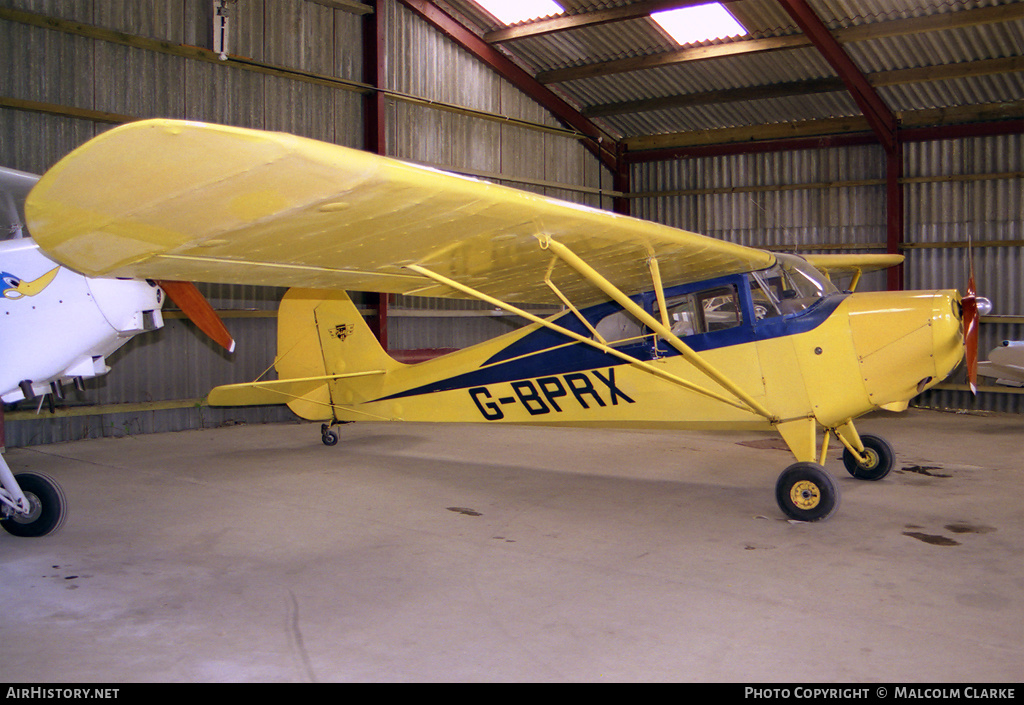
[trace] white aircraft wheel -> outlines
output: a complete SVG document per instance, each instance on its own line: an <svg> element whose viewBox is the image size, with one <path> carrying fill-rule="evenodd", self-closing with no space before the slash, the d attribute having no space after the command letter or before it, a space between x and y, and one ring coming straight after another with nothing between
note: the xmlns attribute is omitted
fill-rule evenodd
<svg viewBox="0 0 1024 705"><path fill-rule="evenodd" d="M22 473L14 476L30 505L29 515L15 515L0 521L0 525L10 534L21 537L41 537L54 532L62 526L66 517L67 506L63 491L55 481L44 475L36 473Z"/></svg>
<svg viewBox="0 0 1024 705"><path fill-rule="evenodd" d="M893 449L885 439L872 435L862 435L861 439L864 445L868 462L863 464L847 449L843 452L843 462L848 472L857 479L877 481L887 476L894 466L895 456Z"/></svg>
<svg viewBox="0 0 1024 705"><path fill-rule="evenodd" d="M830 517L838 507L840 498L838 486L830 475L819 464L808 462L798 462L788 468L780 474L776 486L776 499L783 512L792 519L803 521L818 521Z"/></svg>

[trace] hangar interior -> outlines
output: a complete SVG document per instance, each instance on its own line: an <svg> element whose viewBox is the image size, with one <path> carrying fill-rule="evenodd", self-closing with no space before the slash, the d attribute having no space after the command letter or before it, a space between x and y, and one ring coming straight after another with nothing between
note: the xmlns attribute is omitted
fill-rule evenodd
<svg viewBox="0 0 1024 705"><path fill-rule="evenodd" d="M980 356L1007 340L1024 339L1024 260L1024 1L1008 0L733 0L725 3L745 34L679 44L650 14L697 4L680 0L560 1L564 13L507 25L472 0L144 0L137 2L0 0L0 143L0 166L41 175L67 153L111 127L143 118L166 117L286 132L414 162L779 253L903 253L903 266L866 275L858 290L964 289L973 256L979 292L994 304L980 322ZM418 631L407 631L383 614L375 616L421 648L374 654L370 627L360 627L358 669L336 671L302 639L299 597L285 591L279 603L254 608L280 614L284 667L269 646L244 666L221 653L198 668L183 657L164 670L121 670L110 661L54 672L15 659L19 677L47 680L490 680L710 680L815 678L852 680L943 677L942 669L878 666L894 653L853 630L835 638L860 649L860 658L813 670L809 661L786 674L761 645L749 671L721 666L734 647L690 648L676 672L671 659L651 661L647 653L680 646L644 621L642 638L616 662L605 652L581 655L588 638L614 645L613 632L637 635L615 620L561 629L557 612L570 604L569 594L533 602L535 624L520 626L492 605L479 616L481 630L500 630L517 644L514 667L473 667L473 623L461 622L435 664L424 653L446 626L436 601L426 601L398 612L409 619L430 609ZM112 371L51 402L5 408L3 443L9 451L35 447L42 455L15 456L24 467L63 456L88 464L91 450L54 444L92 439L126 440L167 432L293 422L287 407L212 408L203 401L211 387L272 375L277 307L283 288L200 284L237 342L235 353L223 352L168 306L163 329L134 338L109 360ZM419 359L466 347L524 324L481 303L365 293L358 299L385 347L399 359ZM999 542L960 566L985 572L997 554L1013 562L991 586L934 600L984 612L983 629L1001 623L993 642L972 634L989 657L988 680L1019 680L1023 606L1005 592L1022 586L1018 516L1000 506L997 519L951 516L947 523ZM972 412L970 434L986 434L985 419L1019 436L1024 390L985 379L973 396L961 371L913 401L916 408ZM465 549L474 568L491 568L526 590L542 590L545 547L517 556L522 571L457 542L432 564L429 541L416 545L420 570L438 569ZM365 571L337 601L352 608L372 600L374 564L359 550L392 553L408 535L388 524L349 558ZM574 579L609 582L610 594L667 579L660 568L613 569L581 560L588 570ZM757 590L756 575L721 557L706 581L739 576L720 606L756 620L740 596ZM246 560L241 535L209 529L179 542L196 553ZM77 559L48 553L51 567L32 576L50 603L27 611L51 619L62 597L51 584ZM816 541L805 533L795 540L776 537L736 540L750 556L772 554ZM174 577L216 591L213 562L175 563ZM425 431L357 431L356 448L381 438L400 448ZM567 513L578 512L527 481L522 500ZM917 563L924 592L950 567L932 554ZM676 554L644 525L654 553L670 561L707 560L707 553ZM298 553L306 518L281 529L288 539L269 552ZM405 593L407 574L382 574L386 603ZM18 545L4 571L9 579L40 550ZM857 534L833 528L821 550L837 549L848 539L870 554ZM228 566L235 597L252 598L244 567ZM626 552L623 536L591 524L611 553ZM171 590L177 603L150 625L166 625L194 599ZM891 599L898 592L877 564L865 573ZM965 616L939 638L953 658L956 629L978 626ZM942 449L943 458L970 475L978 469L958 451ZM913 629L927 635L928 605L915 601ZM533 441L503 435L488 446L518 451ZM626 438L585 432L590 451ZM433 448L450 473L462 476L467 464ZM630 497L622 478L601 476L601 486ZM141 608L123 629L145 640ZM274 435L273 446L302 459L307 452ZM556 664L555 649L577 649L572 667ZM654 504L660 529L679 504ZM785 598L760 597L760 607L795 609ZM663 488L667 478L649 469L645 488ZM558 533L553 516L543 516L539 537ZM224 491L255 492L216 473ZM739 643L746 635L742 622L721 627ZM897 545L884 544L882 561L902 561ZM1003 493L1019 498L1020 481L1004 477ZM478 597L482 586L465 583L452 592ZM652 447L670 448L669 436L644 436ZM637 528L613 506L615 528ZM902 645L896 617L882 631ZM174 509L160 506L154 520L174 522ZM807 572L827 584L831 577L820 563ZM429 484L418 459L411 482ZM135 490L115 490L118 503L132 502ZM772 584L792 579L782 569L769 571ZM169 641L157 649L164 658L179 653ZM369 479L361 478L358 491L375 498ZM926 440L913 458L928 467ZM312 476L303 476L298 486L316 493ZM59 639L49 631L43 646L57 650ZM234 443L243 444L261 442L257 431ZM254 485L271 491L262 468ZM1021 455L1005 450L1006 471ZM590 605L598 588L580 586ZM146 566L154 575L167 553ZM693 635L715 625L693 623ZM934 426L950 432L946 415Z"/></svg>
<svg viewBox="0 0 1024 705"><path fill-rule="evenodd" d="M901 252L908 258L901 272L867 275L860 288L965 288L968 238L973 240L978 287L994 304L981 326L981 355L1005 340L1020 340L1024 297L1019 286L1022 203L1021 3L795 3L749 0L729 5L750 36L680 48L649 19L652 3L566 3L570 21L538 20L507 29L470 1L449 3L383 2L379 8L347 2L155 2L129 4L4 2L1 28L9 73L0 92L0 146L7 167L39 174L88 139L118 123L146 117L171 117L282 131L375 152L649 219L730 241L787 252ZM204 289L238 342L237 353L224 354L171 313L166 328L130 342L111 363L118 373L87 382L84 393L69 392L64 409L39 420L33 407L6 413L6 445L11 446L289 418L280 408L221 410L201 405L216 384L247 381L272 367L274 315L282 291L219 285ZM385 302L388 350L447 351L484 340L518 323L469 305L401 297ZM809 42L794 18L804 13L828 27L856 68L863 91L883 103L895 145L887 149L823 51ZM1021 412L1021 390L989 384L974 399L959 377L915 401L923 407ZM224 60L213 49L213 23L224 12Z"/></svg>

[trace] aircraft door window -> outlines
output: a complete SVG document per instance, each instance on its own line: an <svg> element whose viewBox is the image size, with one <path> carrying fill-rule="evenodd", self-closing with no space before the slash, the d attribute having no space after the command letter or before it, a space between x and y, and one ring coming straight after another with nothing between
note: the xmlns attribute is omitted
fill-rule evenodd
<svg viewBox="0 0 1024 705"><path fill-rule="evenodd" d="M712 332L733 328L740 325L742 321L740 309L734 286L717 288L709 291L701 292L697 295L704 318L706 332Z"/></svg>
<svg viewBox="0 0 1024 705"><path fill-rule="evenodd" d="M666 301L666 308L671 331L678 337L683 337L697 333L701 323L695 307L695 300L692 294L671 298ZM656 308L654 316L660 319L660 311Z"/></svg>
<svg viewBox="0 0 1024 705"><path fill-rule="evenodd" d="M726 286L669 298L666 302L667 317L672 332L679 337L725 330L741 325L742 319L737 292L735 286ZM655 308L655 317L660 319L660 309Z"/></svg>

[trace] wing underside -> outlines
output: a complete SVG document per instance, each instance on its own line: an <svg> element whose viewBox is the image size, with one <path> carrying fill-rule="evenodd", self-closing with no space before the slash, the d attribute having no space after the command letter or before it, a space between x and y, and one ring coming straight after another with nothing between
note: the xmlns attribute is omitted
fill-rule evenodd
<svg viewBox="0 0 1024 705"><path fill-rule="evenodd" d="M149 120L118 127L81 146L52 168L30 193L26 206L30 229L41 247L59 261L87 275L374 291L430 296L463 296L407 267L416 265L508 302L559 303L546 278L581 306L607 297L581 279L541 245L548 238L573 250L624 292L631 294L652 289L650 259L656 257L666 286L770 266L775 258L769 253L661 225L291 135L179 121Z"/></svg>

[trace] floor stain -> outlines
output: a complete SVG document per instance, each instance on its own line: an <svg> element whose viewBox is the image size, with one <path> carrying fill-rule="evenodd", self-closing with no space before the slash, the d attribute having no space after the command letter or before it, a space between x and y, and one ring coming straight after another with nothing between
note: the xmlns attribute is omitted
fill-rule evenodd
<svg viewBox="0 0 1024 705"><path fill-rule="evenodd" d="M904 531L903 535L908 536L929 544L940 546L954 546L961 545L958 541L942 536L911 531Z"/></svg>
<svg viewBox="0 0 1024 705"><path fill-rule="evenodd" d="M925 475L930 477L947 478L952 476L950 474L938 473L932 471L943 469L939 466L928 466L914 465L901 468L898 472L907 472Z"/></svg>
<svg viewBox="0 0 1024 705"><path fill-rule="evenodd" d="M758 449L764 449L788 451L790 447L780 438L768 438L739 442L736 444L743 446Z"/></svg>
<svg viewBox="0 0 1024 705"><path fill-rule="evenodd" d="M984 534L996 531L994 527L983 525L973 525L966 522L956 522L945 525L944 529L956 534L966 534L970 533L977 534Z"/></svg>
<svg viewBox="0 0 1024 705"><path fill-rule="evenodd" d="M481 513L469 508L459 507L447 507L448 511L450 511L462 514L469 516L482 516Z"/></svg>

